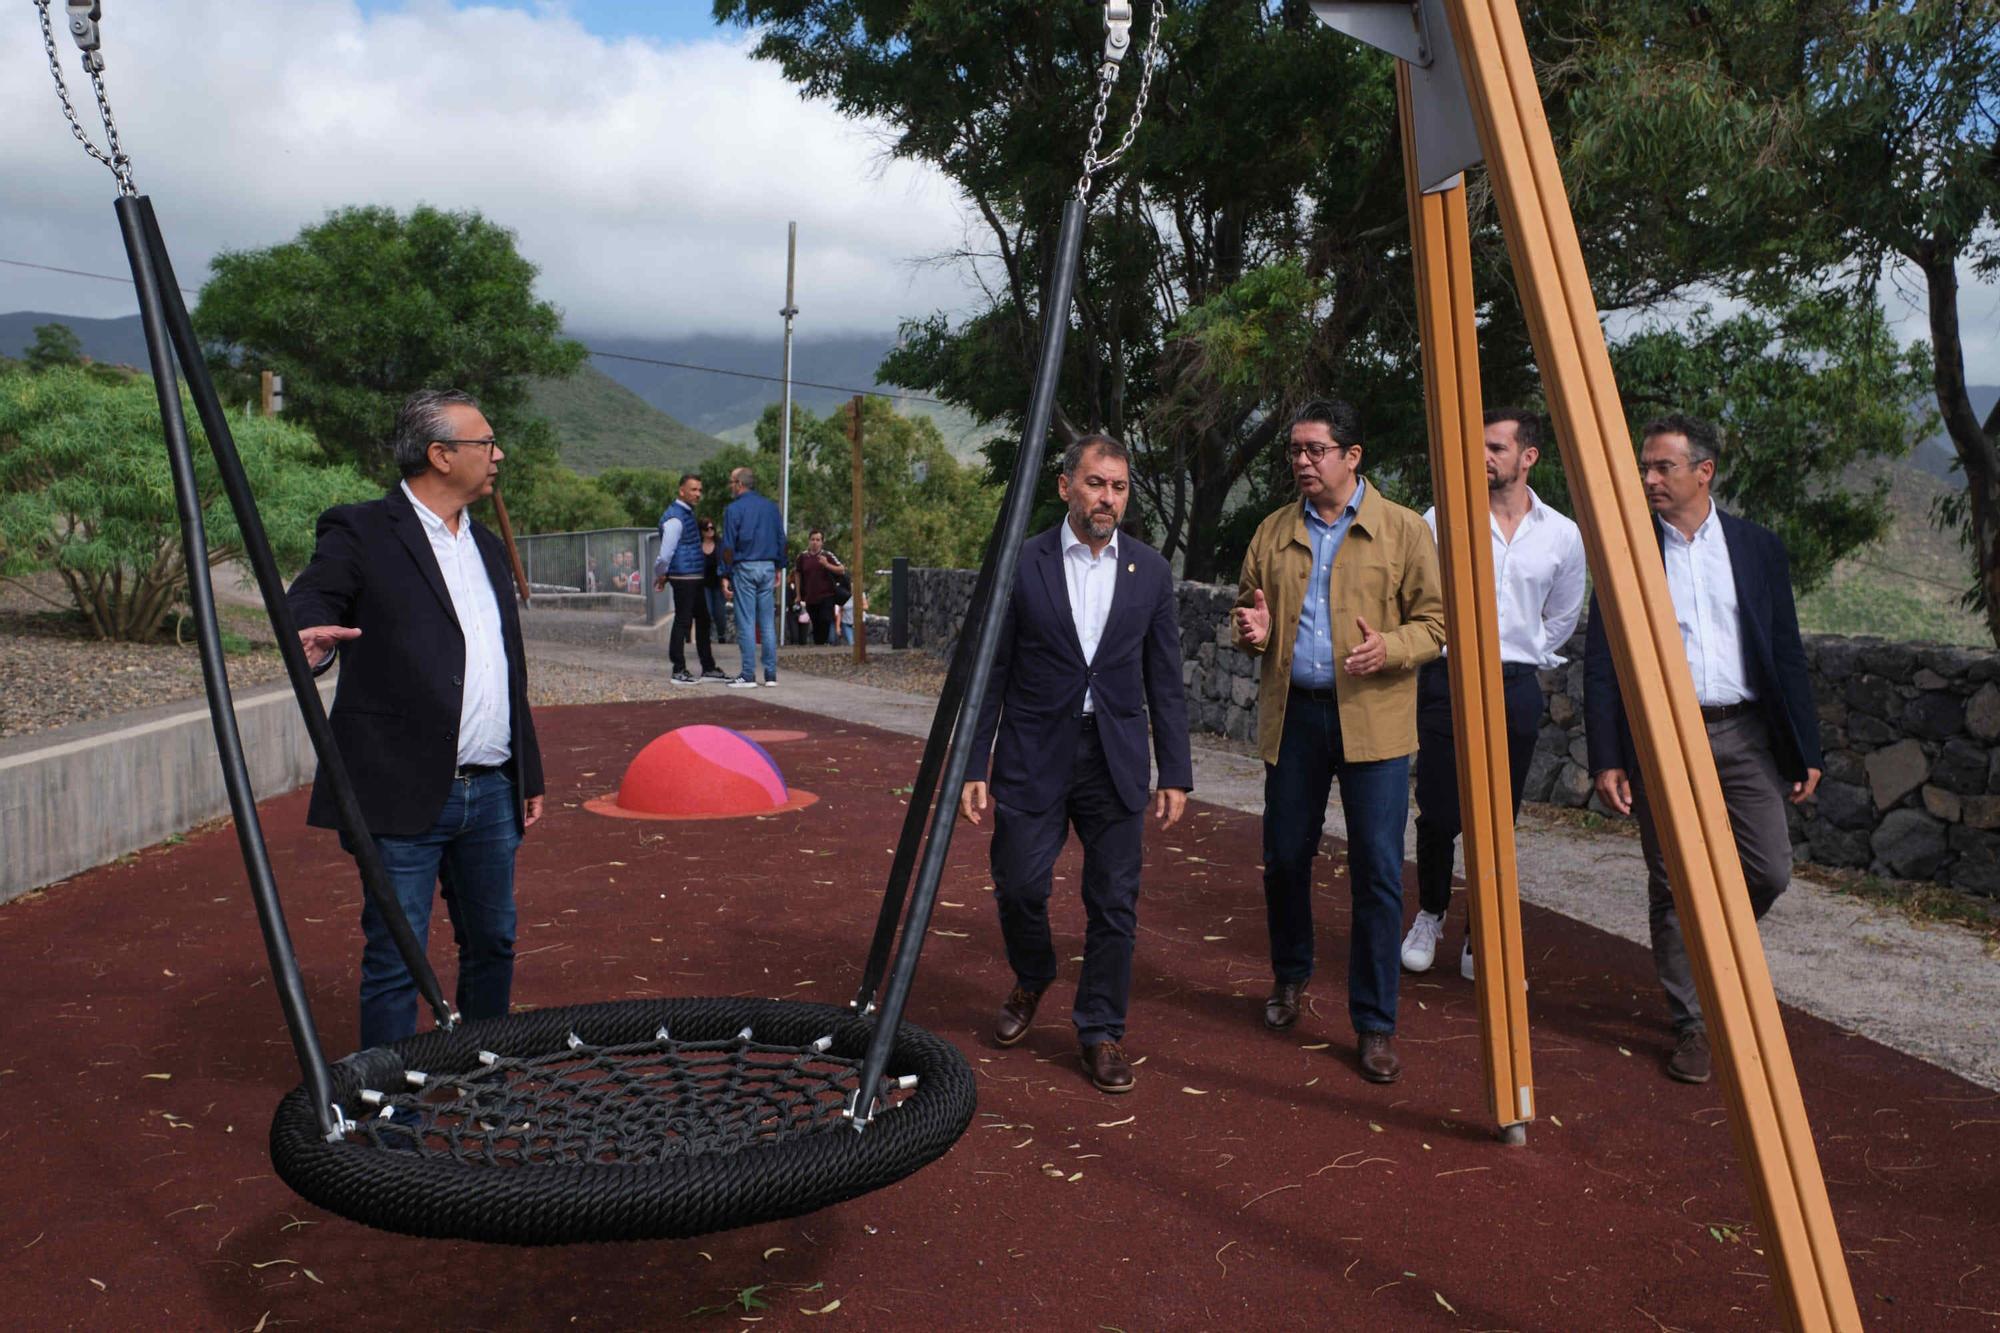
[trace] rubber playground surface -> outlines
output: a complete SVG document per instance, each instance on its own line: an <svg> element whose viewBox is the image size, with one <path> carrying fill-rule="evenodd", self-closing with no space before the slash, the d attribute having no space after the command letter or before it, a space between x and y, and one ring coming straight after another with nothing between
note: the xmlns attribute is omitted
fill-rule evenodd
<svg viewBox="0 0 2000 1333"><path fill-rule="evenodd" d="M1645 950L1544 911L1524 907L1539 1118L1522 1149L1499 1146L1481 1101L1473 992L1451 966L1403 982L1402 1082L1378 1088L1355 1075L1344 1001L1345 895L1322 882L1313 1011L1290 1034L1268 1035L1257 1021L1267 981L1256 818L1198 804L1171 835L1150 834L1128 1051L1144 1058L1135 1092L1107 1098L1082 1078L1067 1017L1073 961L1021 1047L994 1050L985 1035L1009 984L985 873L987 830L960 827L909 1017L959 1045L980 1075L975 1125L942 1161L898 1185L807 1218L679 1242L526 1250L408 1239L367 1230L303 1204L272 1174L265 1143L272 1110L299 1076L272 992L232 830L215 827L0 908L0 1153L0 1321L10 1328L479 1328L778 1327L1155 1328L1763 1329L1780 1323L1718 1088L1676 1085L1660 1072L1668 1041ZM552 812L523 845L517 1002L538 1006L632 997L743 994L846 1003L858 978L920 742L706 690L683 701L541 710ZM1790 1009L1786 1021L1864 1320L1873 1328L2000 1329L2000 1095ZM762 820L661 823L596 817L581 804L614 788L628 758L662 730L696 721L807 732L769 750L818 804ZM303 828L303 792L266 803L263 817L328 1055L353 1046L359 887L332 834ZM1059 865L1055 925L1067 957L1082 951L1074 848ZM450 987L451 945L440 911L432 955Z"/></svg>

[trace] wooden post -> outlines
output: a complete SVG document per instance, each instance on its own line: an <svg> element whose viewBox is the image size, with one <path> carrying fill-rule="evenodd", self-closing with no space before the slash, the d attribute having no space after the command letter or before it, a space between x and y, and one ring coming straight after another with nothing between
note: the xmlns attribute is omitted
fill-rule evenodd
<svg viewBox="0 0 2000 1333"><path fill-rule="evenodd" d="M260 381L260 415L267 417L275 415L274 398L274 372L268 369L261 372Z"/></svg>
<svg viewBox="0 0 2000 1333"><path fill-rule="evenodd" d="M1483 1058L1489 1104L1507 1142L1525 1142L1525 1124L1535 1117L1508 745L1488 496L1465 178L1425 193L1418 182L1409 68L1397 61L1397 86L1409 204L1438 536L1445 591L1454 741Z"/></svg>
<svg viewBox="0 0 2000 1333"><path fill-rule="evenodd" d="M516 580L519 599L524 605L531 600L531 589L517 546L509 515L500 491L496 483L492 495L498 527Z"/></svg>
<svg viewBox="0 0 2000 1333"><path fill-rule="evenodd" d="M1793 1329L1860 1329L1860 1319L1680 635L1618 392L1515 0L1444 0L1543 381L1546 386L1614 660L1717 1061L1783 1315Z"/></svg>
<svg viewBox="0 0 2000 1333"><path fill-rule="evenodd" d="M863 395L855 394L851 404L852 413L850 434L852 445L852 532L850 578L854 610L850 628L853 638L853 660L858 666L866 663L865 585L863 486Z"/></svg>

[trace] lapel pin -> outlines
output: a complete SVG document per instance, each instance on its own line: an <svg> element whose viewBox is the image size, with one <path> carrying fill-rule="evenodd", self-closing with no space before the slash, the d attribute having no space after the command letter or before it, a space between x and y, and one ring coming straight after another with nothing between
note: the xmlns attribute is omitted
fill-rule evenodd
<svg viewBox="0 0 2000 1333"><path fill-rule="evenodd" d="M1128 573L1136 573L1136 562L1132 563L1128 563L1127 570L1128 568Z"/></svg>

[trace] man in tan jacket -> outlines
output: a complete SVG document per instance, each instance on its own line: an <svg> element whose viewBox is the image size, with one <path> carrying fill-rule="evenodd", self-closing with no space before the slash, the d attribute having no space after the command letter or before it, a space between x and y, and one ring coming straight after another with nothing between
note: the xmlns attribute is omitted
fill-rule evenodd
<svg viewBox="0 0 2000 1333"><path fill-rule="evenodd" d="M1444 640L1442 592L1434 541L1419 515L1382 497L1359 476L1362 450L1358 413L1343 401L1317 400L1305 404L1289 428L1285 456L1302 498L1267 517L1248 544L1233 621L1237 646L1261 658L1258 743L1265 763L1264 878L1274 983L1263 1017L1272 1031L1292 1027L1313 968L1312 872L1332 783L1338 776L1347 828L1352 919L1348 1012L1359 1039L1359 1070L1372 1082L1393 1083L1402 1073L1393 1042L1398 991L1404 833L1408 812L1410 754L1416 750L1417 667L1438 657Z"/></svg>

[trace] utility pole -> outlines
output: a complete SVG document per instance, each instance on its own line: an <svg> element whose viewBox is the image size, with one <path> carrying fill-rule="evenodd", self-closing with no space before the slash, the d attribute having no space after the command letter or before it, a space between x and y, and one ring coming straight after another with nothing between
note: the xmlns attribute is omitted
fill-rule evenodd
<svg viewBox="0 0 2000 1333"><path fill-rule="evenodd" d="M780 502L785 558L777 583L777 622L780 645L786 641L785 636L790 624L789 489L792 413L793 320L798 312L795 303L796 246L796 221L788 223L786 298L781 314L784 321Z"/></svg>
<svg viewBox="0 0 2000 1333"><path fill-rule="evenodd" d="M277 415L283 410L283 382L282 377L269 370L263 370L260 377L261 415L268 417Z"/></svg>
<svg viewBox="0 0 2000 1333"><path fill-rule="evenodd" d="M857 393L852 400L851 438L852 446L852 542L850 580L854 610L852 626L854 655L853 659L856 665L866 664L866 640L864 575L866 568L864 554L863 521L863 396Z"/></svg>

